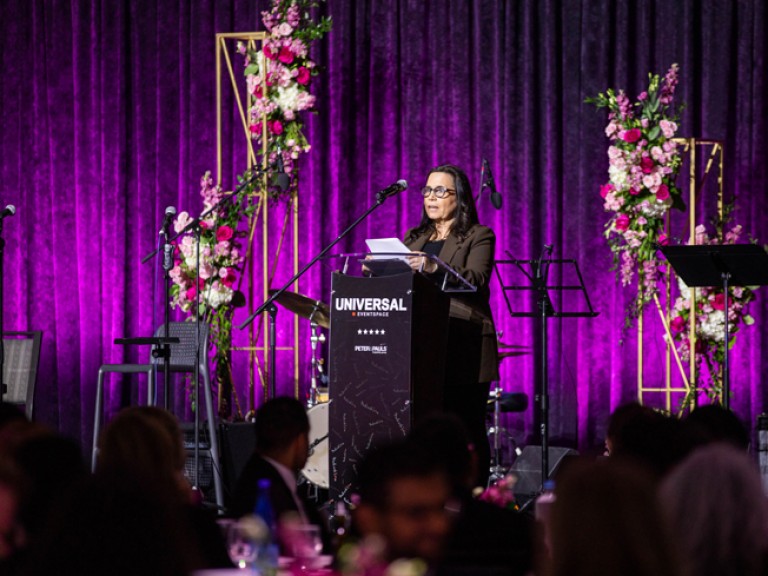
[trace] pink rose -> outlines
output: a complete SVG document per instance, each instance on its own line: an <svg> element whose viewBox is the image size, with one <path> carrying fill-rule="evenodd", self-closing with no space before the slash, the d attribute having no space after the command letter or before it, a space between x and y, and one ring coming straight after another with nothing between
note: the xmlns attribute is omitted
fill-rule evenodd
<svg viewBox="0 0 768 576"><path fill-rule="evenodd" d="M669 190L666 184L661 184L658 188L656 192L656 196L657 200L667 200L670 196Z"/></svg>
<svg viewBox="0 0 768 576"><path fill-rule="evenodd" d="M233 235L233 231L231 227L224 225L226 226L221 226L217 229L216 234L216 238L218 242L222 242L231 239Z"/></svg>
<svg viewBox="0 0 768 576"><path fill-rule="evenodd" d="M639 194L640 194L640 190L634 187L631 187L629 191L630 195L635 196Z"/></svg>
<svg viewBox="0 0 768 576"><path fill-rule="evenodd" d="M293 53L286 47L281 48L278 56L278 60L285 64L289 64L293 62L294 58Z"/></svg>
<svg viewBox="0 0 768 576"><path fill-rule="evenodd" d="M649 174L653 171L654 163L652 159L648 157L642 157L640 164L643 174Z"/></svg>
<svg viewBox="0 0 768 576"><path fill-rule="evenodd" d="M642 134L640 129L634 128L629 130L628 130L623 133L622 138L625 142L630 143L634 143L641 139Z"/></svg>
<svg viewBox="0 0 768 576"><path fill-rule="evenodd" d="M671 331L676 332L682 332L685 328L686 323L684 319L680 316L675 316L670 323L670 327Z"/></svg>
<svg viewBox="0 0 768 576"><path fill-rule="evenodd" d="M629 216L625 214L619 214L616 219L615 226L616 230L621 231L625 231L629 228L630 220Z"/></svg>
<svg viewBox="0 0 768 576"><path fill-rule="evenodd" d="M249 129L252 134L261 134L262 130L262 123L260 122L256 122L258 123L252 124L250 125Z"/></svg>
<svg viewBox="0 0 768 576"><path fill-rule="evenodd" d="M282 134L283 132L283 127L282 123L278 120L274 120L269 126L273 134L278 135Z"/></svg>
<svg viewBox="0 0 768 576"><path fill-rule="evenodd" d="M605 199L608 194L614 189L612 184L608 183L609 184L605 184L600 187L600 194L603 199Z"/></svg>
<svg viewBox="0 0 768 576"><path fill-rule="evenodd" d="M194 301L196 297L197 291L195 286L192 286L186 291L185 296L188 301Z"/></svg>
<svg viewBox="0 0 768 576"><path fill-rule="evenodd" d="M668 237L666 234L662 233L658 236L658 244L664 246L668 245L669 241Z"/></svg>
<svg viewBox="0 0 768 576"><path fill-rule="evenodd" d="M713 309L718 310L725 310L725 298L724 294L720 293L716 294L711 304ZM731 303L729 300L729 306Z"/></svg>
<svg viewBox="0 0 768 576"><path fill-rule="evenodd" d="M275 60L276 56L272 51L269 45L265 45L267 46L264 46L263 51L264 54L267 59Z"/></svg>
<svg viewBox="0 0 768 576"><path fill-rule="evenodd" d="M310 80L310 71L305 67L303 66L298 69L297 82L302 85L307 85Z"/></svg>

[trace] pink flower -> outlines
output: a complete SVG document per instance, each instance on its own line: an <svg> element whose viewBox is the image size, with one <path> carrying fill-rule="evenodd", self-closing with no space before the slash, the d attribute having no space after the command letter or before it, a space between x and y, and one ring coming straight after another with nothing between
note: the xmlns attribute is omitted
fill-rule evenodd
<svg viewBox="0 0 768 576"><path fill-rule="evenodd" d="M270 129L274 135L279 135L283 133L283 127L282 123L278 120L276 120L269 124Z"/></svg>
<svg viewBox="0 0 768 576"><path fill-rule="evenodd" d="M197 293L196 286L192 286L186 291L185 296L188 301L192 301L195 300Z"/></svg>
<svg viewBox="0 0 768 576"><path fill-rule="evenodd" d="M667 200L670 196L669 190L666 184L661 184L658 188L656 192L656 196L657 200Z"/></svg>
<svg viewBox="0 0 768 576"><path fill-rule="evenodd" d="M686 323L684 319L680 316L675 316L670 323L670 327L671 331L676 332L681 332L685 329Z"/></svg>
<svg viewBox="0 0 768 576"><path fill-rule="evenodd" d="M249 126L249 129L252 134L255 134L260 135L262 131L262 122L258 122Z"/></svg>
<svg viewBox="0 0 768 576"><path fill-rule="evenodd" d="M635 128L627 130L622 134L622 138L625 142L630 143L634 143L640 140L642 134L640 129Z"/></svg>
<svg viewBox="0 0 768 576"><path fill-rule="evenodd" d="M216 238L218 242L222 242L231 239L234 233L232 228L226 225L218 228L216 232Z"/></svg>
<svg viewBox="0 0 768 576"><path fill-rule="evenodd" d="M637 98L639 101L643 101L647 99L648 95L646 91L644 91L640 93Z"/></svg>
<svg viewBox="0 0 768 576"><path fill-rule="evenodd" d="M275 60L277 57L272 51L269 45L265 45L263 49L263 52L266 58L271 60Z"/></svg>
<svg viewBox="0 0 768 576"><path fill-rule="evenodd" d="M665 138L672 138L677 129L676 123L671 121L666 120L662 120L659 122L659 126Z"/></svg>
<svg viewBox="0 0 768 576"><path fill-rule="evenodd" d="M643 157L640 163L642 170L643 174L649 174L653 171L654 163L652 159L648 157Z"/></svg>
<svg viewBox="0 0 768 576"><path fill-rule="evenodd" d="M608 194L614 189L613 185L609 183L605 184L600 187L600 194L603 199L605 199Z"/></svg>
<svg viewBox="0 0 768 576"><path fill-rule="evenodd" d="M615 226L616 230L620 231L624 231L629 228L630 220L629 216L625 214L619 214L616 218L615 222Z"/></svg>
<svg viewBox="0 0 768 576"><path fill-rule="evenodd" d="M725 297L723 293L717 293L712 301L712 308L716 310L725 310ZM729 300L729 306L731 303Z"/></svg>
<svg viewBox="0 0 768 576"><path fill-rule="evenodd" d="M298 74L296 79L299 84L303 85L307 85L310 80L310 71L305 67L303 66L298 69Z"/></svg>
<svg viewBox="0 0 768 576"><path fill-rule="evenodd" d="M291 64L294 59L294 55L288 48L284 47L280 49L278 57L277 57L279 61L285 64Z"/></svg>
<svg viewBox="0 0 768 576"><path fill-rule="evenodd" d="M629 191L630 195L635 196L639 194L640 194L640 190L634 187L631 187Z"/></svg>
<svg viewBox="0 0 768 576"><path fill-rule="evenodd" d="M658 236L658 244L664 246L668 245L669 241L669 240L666 234L662 233Z"/></svg>

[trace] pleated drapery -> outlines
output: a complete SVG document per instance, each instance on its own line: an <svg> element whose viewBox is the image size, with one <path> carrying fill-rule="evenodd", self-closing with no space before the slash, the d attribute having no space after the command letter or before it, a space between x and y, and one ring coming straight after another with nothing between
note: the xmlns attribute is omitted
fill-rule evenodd
<svg viewBox="0 0 768 576"><path fill-rule="evenodd" d="M602 231L607 217L597 190L607 177L605 115L583 101L608 87L624 87L633 99L646 85L648 71L664 73L672 62L680 63L681 135L723 140L726 147L725 191L739 200L735 220L756 237L767 241L766 200L766 14L762 0L679 1L573 0L330 1L320 9L334 18L334 30L314 48L322 70L314 85L319 114L308 118L307 135L313 147L301 166L300 206L301 246L299 261L305 263L372 203L376 191L403 177L411 188L387 202L339 246L339 251L361 251L366 237L400 236L418 220L421 200L418 191L430 166L449 161L464 167L477 187L482 157L489 160L504 205L494 210L486 194L479 201L480 218L498 235L497 257L536 258L545 242L555 245L555 256L579 260L598 318L550 320L548 356L553 439L584 448L601 443L608 414L618 404L636 397L636 345L634 331L620 332L629 291L618 286ZM217 32L258 30L265 1L7 0L0 5L1 90L0 201L17 205L17 215L5 221L5 330L38 329L45 331L36 410L39 419L89 444L97 366L146 356L146 351L114 346L114 337L150 334L157 319L156 267L139 261L156 246L158 225L168 204L199 214L199 176L215 167L214 36ZM763 410L766 396L762 382L768 366L763 353L768 300L760 290L752 311L757 323L740 334L732 355L732 407L749 423ZM536 320L511 317L494 281L494 309L503 342L528 347L533 354L503 360L501 381L505 389L533 394L541 355ZM315 266L301 282L299 291L329 301L331 261ZM225 133L225 187L244 169L239 131ZM663 342L660 334L646 345L649 382L663 382ZM522 442L534 433L532 411L509 419L507 424ZM293 393L292 369L277 384L282 393ZM302 365L300 387L306 389L308 369ZM279 270L276 281L291 275Z"/></svg>

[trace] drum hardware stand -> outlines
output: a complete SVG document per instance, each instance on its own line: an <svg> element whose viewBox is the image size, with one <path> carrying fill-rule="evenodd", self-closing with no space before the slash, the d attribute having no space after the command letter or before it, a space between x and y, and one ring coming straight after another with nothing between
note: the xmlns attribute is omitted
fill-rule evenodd
<svg viewBox="0 0 768 576"><path fill-rule="evenodd" d="M310 322L311 362L311 379L309 395L307 403L308 408L315 406L318 402L318 387L317 385L318 379L322 380L323 372L322 359L318 359L316 353L318 343L325 343L326 339L324 334L318 332L318 325L314 318L315 313L320 309L319 302L316 302L310 317Z"/></svg>
<svg viewBox="0 0 768 576"><path fill-rule="evenodd" d="M501 410L500 403L502 391L501 386L497 383L496 387L492 391L494 399L493 424L491 430L493 437L493 466L491 466L487 486L489 487L497 481L503 479L506 474L506 470L502 464L501 459L500 430L500 422Z"/></svg>

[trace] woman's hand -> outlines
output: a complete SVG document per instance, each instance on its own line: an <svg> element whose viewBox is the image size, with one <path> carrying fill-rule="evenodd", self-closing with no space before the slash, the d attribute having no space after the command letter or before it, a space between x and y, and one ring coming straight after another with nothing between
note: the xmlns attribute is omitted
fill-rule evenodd
<svg viewBox="0 0 768 576"><path fill-rule="evenodd" d="M437 272L438 268L436 263L420 253L413 253L413 255L407 256L406 259L412 270L419 272L432 273Z"/></svg>

